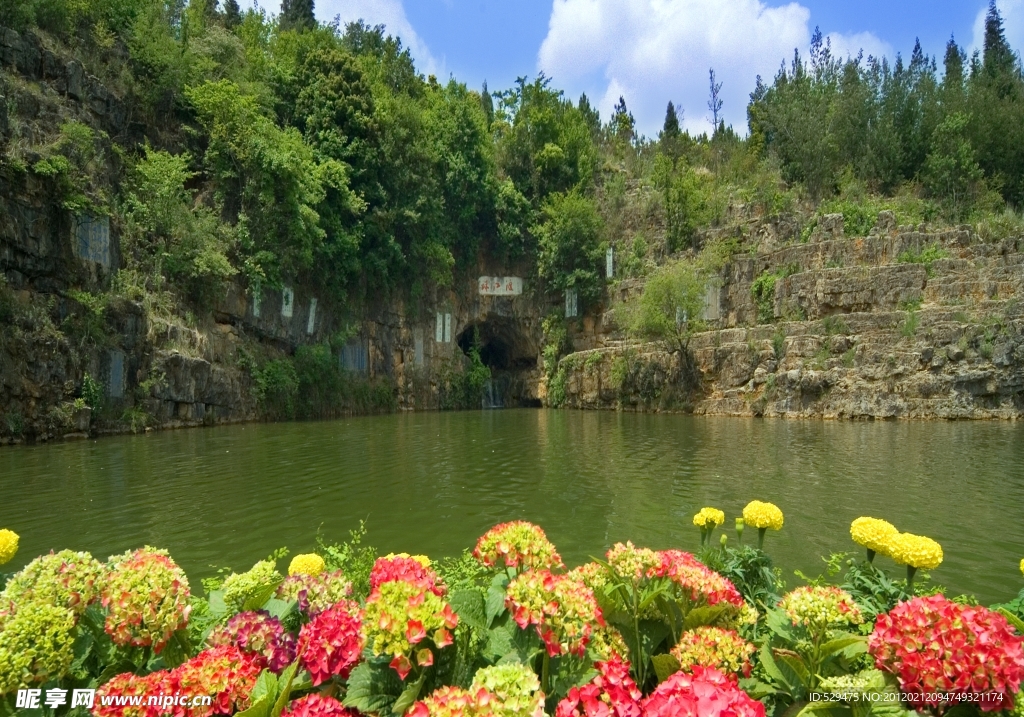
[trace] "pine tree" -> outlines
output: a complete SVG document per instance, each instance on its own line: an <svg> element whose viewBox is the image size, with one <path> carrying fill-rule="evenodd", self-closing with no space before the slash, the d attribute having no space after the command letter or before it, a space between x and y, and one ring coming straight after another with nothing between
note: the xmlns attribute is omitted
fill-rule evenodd
<svg viewBox="0 0 1024 717"><path fill-rule="evenodd" d="M960 49L953 38L951 37L947 44L944 59L944 69L940 95L944 113L948 114L962 108L965 101L966 73L965 66L967 58L965 53Z"/></svg>
<svg viewBox="0 0 1024 717"><path fill-rule="evenodd" d="M675 139L680 135L680 124L676 108L673 102L669 101L666 112L662 133L662 138Z"/></svg>
<svg viewBox="0 0 1024 717"><path fill-rule="evenodd" d="M991 0L985 21L983 69L991 77L1003 76L1014 73L1015 57L1006 38L1002 18L994 0Z"/></svg>
<svg viewBox="0 0 1024 717"><path fill-rule="evenodd" d="M236 27L241 23L241 17L240 8L237 0L226 0L223 4L224 24L229 29Z"/></svg>
<svg viewBox="0 0 1024 717"><path fill-rule="evenodd" d="M298 31L315 27L316 23L314 12L314 0L283 0L281 15L279 21L281 29Z"/></svg>
<svg viewBox="0 0 1024 717"><path fill-rule="evenodd" d="M722 86L722 82L716 82L716 74L713 68L709 70L710 78L710 95L708 103L708 107L712 114L711 120L716 132L718 131L719 121L719 115L723 106L723 102L720 97Z"/></svg>
<svg viewBox="0 0 1024 717"><path fill-rule="evenodd" d="M493 99L488 89L487 82L484 81L481 93L481 105L485 115L488 129L491 127L494 117L494 110Z"/></svg>
<svg viewBox="0 0 1024 717"><path fill-rule="evenodd" d="M582 93L578 102L578 110L583 117L588 127L590 127L592 136L596 137L600 133L601 125L600 114L598 110L592 106L586 94Z"/></svg>
<svg viewBox="0 0 1024 717"><path fill-rule="evenodd" d="M618 103L614 106L613 115L611 121L611 129L614 136L625 143L631 143L635 136L635 122L634 118L627 107L624 97L620 96Z"/></svg>

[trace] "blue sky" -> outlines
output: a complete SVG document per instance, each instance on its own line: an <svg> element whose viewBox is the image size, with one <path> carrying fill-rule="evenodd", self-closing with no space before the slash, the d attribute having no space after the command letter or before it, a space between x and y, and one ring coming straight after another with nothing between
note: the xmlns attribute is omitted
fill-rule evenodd
<svg viewBox="0 0 1024 717"><path fill-rule="evenodd" d="M980 22L989 0L797 0L785 3L772 0L317 0L316 14L323 20L361 18L372 24L383 23L410 47L421 71L447 78L449 74L477 89L486 80L491 90L506 88L518 77L544 71L573 98L585 91L607 116L618 95L624 96L643 133L656 134L670 99L683 107L685 126L694 131L706 130L708 69L713 66L723 85L725 119L745 131L745 105L758 73L770 79L784 57L791 58L794 47L805 51L814 28L819 26L842 55L864 49L866 54L909 55L917 36L927 53L940 56L951 33L963 47L974 48L980 40ZM1024 48L1024 0L998 0L1014 49ZM267 0L267 10L277 11L275 0Z"/></svg>

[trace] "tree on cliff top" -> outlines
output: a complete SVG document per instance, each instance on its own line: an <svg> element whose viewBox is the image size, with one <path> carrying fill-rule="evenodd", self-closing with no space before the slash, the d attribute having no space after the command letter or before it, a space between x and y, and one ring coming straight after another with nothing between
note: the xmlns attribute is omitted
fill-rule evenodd
<svg viewBox="0 0 1024 717"><path fill-rule="evenodd" d="M314 0L282 0L282 9L280 19L280 28L288 30L300 30L309 29L316 26L316 20L314 14Z"/></svg>

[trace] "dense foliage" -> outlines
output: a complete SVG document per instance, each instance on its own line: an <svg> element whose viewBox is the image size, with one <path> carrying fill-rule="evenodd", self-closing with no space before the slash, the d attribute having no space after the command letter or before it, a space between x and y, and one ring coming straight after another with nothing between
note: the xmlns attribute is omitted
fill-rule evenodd
<svg viewBox="0 0 1024 717"><path fill-rule="evenodd" d="M115 152L110 139L81 123L69 122L28 170L52 179L69 207L116 212L127 228L129 267L170 283L200 304L236 273L269 286L298 278L327 289L335 299L358 299L397 291L410 296L451 283L455 274L474 265L479 252L531 263L549 290L576 289L589 300L601 297L602 249L614 235L622 180L645 183L659 192L670 252L692 244L701 228L720 220L731 201L750 200L770 215L792 208L793 193L778 182L822 199L863 205L869 192L924 200L911 214L961 219L1024 198L1021 139L1024 80L994 4L987 17L984 52L969 58L951 39L940 67L916 45L910 58L836 58L819 32L807 60L797 54L768 85L759 81L749 103L749 140L720 124L709 137L681 132L678 112L670 102L658 141L638 136L623 98L605 124L585 96L572 104L543 76L494 94L418 74L408 51L382 27L318 25L309 2L291 2L277 18L233 2L138 0L3 0L4 23L18 30L37 27L78 48L117 75L133 111L151 127L150 146L126 146ZM107 181L85 181L107 166L115 172Z"/></svg>

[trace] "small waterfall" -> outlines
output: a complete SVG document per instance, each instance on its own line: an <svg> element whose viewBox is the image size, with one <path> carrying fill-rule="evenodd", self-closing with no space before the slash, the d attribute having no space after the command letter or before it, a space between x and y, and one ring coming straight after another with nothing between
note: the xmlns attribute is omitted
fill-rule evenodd
<svg viewBox="0 0 1024 717"><path fill-rule="evenodd" d="M500 381L496 381L493 377L486 380L482 402L482 409L499 409L504 407Z"/></svg>

